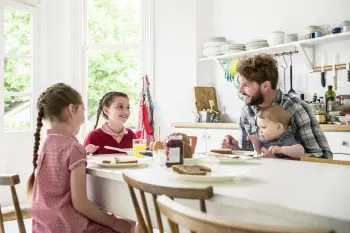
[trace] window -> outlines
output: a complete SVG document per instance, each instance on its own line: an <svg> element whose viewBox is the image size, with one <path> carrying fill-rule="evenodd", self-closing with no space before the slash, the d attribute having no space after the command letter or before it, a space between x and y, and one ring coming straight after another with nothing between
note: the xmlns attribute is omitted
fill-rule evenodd
<svg viewBox="0 0 350 233"><path fill-rule="evenodd" d="M126 126L132 128L136 127L138 112L137 106L139 89L138 86L141 75L147 73L141 60L145 55L144 50L146 41L145 34L142 30L145 20L142 19L149 16L143 8L147 7L148 1L140 0L84 0L84 35L83 39L84 43L85 70L87 107L87 130L91 130L95 124L98 105L100 99L106 92L113 91L118 91L127 93L131 103L131 115ZM100 126L103 122L101 117L100 119Z"/></svg>
<svg viewBox="0 0 350 233"><path fill-rule="evenodd" d="M0 80L1 110L3 118L1 119L4 131L8 131L31 130L32 126L33 106L33 64L34 58L33 54L34 28L35 8L23 5L9 0L5 0L0 2L0 40L2 47L0 50L0 58L1 62L0 69Z"/></svg>

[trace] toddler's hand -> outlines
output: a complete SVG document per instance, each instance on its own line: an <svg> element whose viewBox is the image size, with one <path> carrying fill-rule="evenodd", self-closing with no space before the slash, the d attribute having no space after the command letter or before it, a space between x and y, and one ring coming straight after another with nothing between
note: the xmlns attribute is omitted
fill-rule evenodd
<svg viewBox="0 0 350 233"><path fill-rule="evenodd" d="M278 146L271 146L268 150L269 152L273 154L273 155L282 153L282 148Z"/></svg>
<svg viewBox="0 0 350 233"><path fill-rule="evenodd" d="M87 145L85 149L87 153L92 154L97 151L97 150L99 147L100 146L96 146L92 144L88 144L90 145Z"/></svg>

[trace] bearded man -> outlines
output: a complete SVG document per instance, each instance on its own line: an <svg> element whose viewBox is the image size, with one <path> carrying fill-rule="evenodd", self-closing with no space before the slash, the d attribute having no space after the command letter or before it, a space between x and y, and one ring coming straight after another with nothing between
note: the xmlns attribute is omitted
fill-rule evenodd
<svg viewBox="0 0 350 233"><path fill-rule="evenodd" d="M272 56L264 54L257 55L241 59L237 66L238 80L240 85L239 92L243 97L245 102L239 122L240 127L242 131L242 138L237 140L230 135L226 135L222 143L222 147L237 150L254 150L253 146L248 136L255 136L259 137L259 130L256 119L257 114L261 108L274 104L278 104L288 111L291 117L291 122L289 129L304 148L306 154L316 157L332 159L333 157L326 138L317 121L313 112L307 103L296 97L285 94L283 94L281 90L277 88L278 82L278 66L277 62ZM276 158L274 154L263 147L261 152L264 157ZM238 140L241 141L240 146Z"/></svg>

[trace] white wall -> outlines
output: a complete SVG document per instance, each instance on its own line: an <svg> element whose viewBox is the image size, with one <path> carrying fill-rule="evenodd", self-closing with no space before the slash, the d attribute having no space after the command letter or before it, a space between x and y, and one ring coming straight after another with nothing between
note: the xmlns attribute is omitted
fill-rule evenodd
<svg viewBox="0 0 350 233"><path fill-rule="evenodd" d="M155 114L156 124L161 125L161 134L163 138L170 133L170 122L181 121L188 121L191 117L191 113L194 108L193 97L193 86L196 85L196 0L154 0L154 86Z"/></svg>
<svg viewBox="0 0 350 233"><path fill-rule="evenodd" d="M260 38L266 39L269 33L276 30L281 30L287 33L296 33L303 34L303 29L309 25L323 25L328 24L331 26L339 25L343 20L350 19L350 1L346 0L333 0L335 1L322 0L317 2L300 0L293 1L283 0L280 1L274 0L261 1L257 0L246 1L232 0L218 0L214 2L214 20L215 36L224 36L228 39L233 40L239 43L244 43L252 39ZM310 99L314 91L319 95L323 96L327 89L321 87L320 80L320 73L309 74L299 55L293 57L293 67L294 75L293 88L299 93L304 93L306 98ZM230 121L237 120L240 114L239 106L243 103L238 100L235 89L225 81L221 68L217 64L216 75L214 79L219 101L222 108L225 108L230 117L225 119ZM350 41L329 45L316 48L315 59L318 66L321 60L320 56L325 54L329 63L331 65L333 53L339 54L338 62L345 62L350 56ZM345 71L338 71L338 89L337 94L350 94L350 83L346 82ZM286 78L287 85L285 89L289 90L289 73L287 69ZM327 73L327 85L332 84L331 79L331 73ZM280 77L283 76L282 70L280 70Z"/></svg>

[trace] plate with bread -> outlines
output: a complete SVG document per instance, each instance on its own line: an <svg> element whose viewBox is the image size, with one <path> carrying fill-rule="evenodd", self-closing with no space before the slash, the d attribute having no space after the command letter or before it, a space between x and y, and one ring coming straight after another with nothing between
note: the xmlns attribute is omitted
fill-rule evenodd
<svg viewBox="0 0 350 233"><path fill-rule="evenodd" d="M234 158L239 158L241 156L254 156L255 154L255 152L253 151L235 150L227 149L212 149L209 154L210 155L220 155L229 157Z"/></svg>
<svg viewBox="0 0 350 233"><path fill-rule="evenodd" d="M172 170L178 174L179 174L178 178L181 179L191 181L225 181L233 179L234 175L234 174L230 173L228 174L219 170L213 169L209 167L202 165L172 165Z"/></svg>
<svg viewBox="0 0 350 233"><path fill-rule="evenodd" d="M139 163L138 164L138 160L134 159L124 159L114 158L112 159L105 159L101 161L100 160L98 164L100 167L111 168L122 168L133 167L137 167Z"/></svg>

